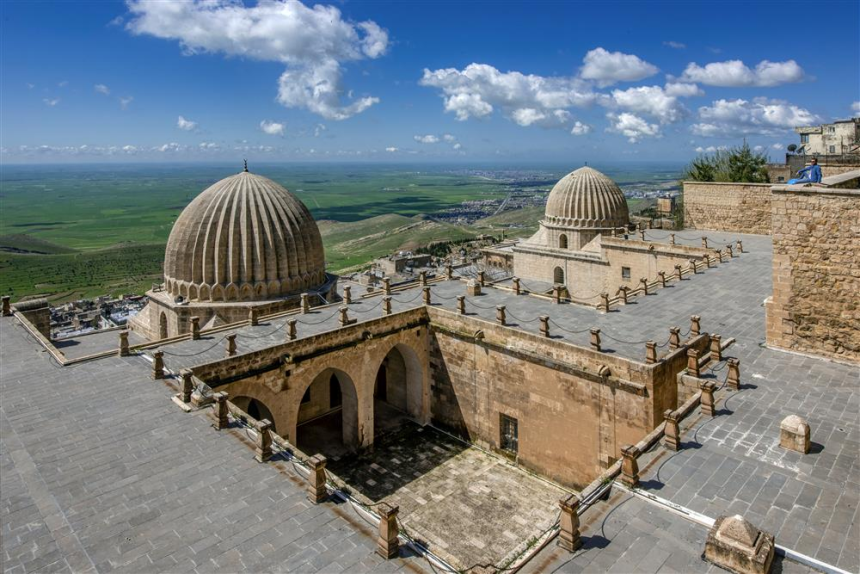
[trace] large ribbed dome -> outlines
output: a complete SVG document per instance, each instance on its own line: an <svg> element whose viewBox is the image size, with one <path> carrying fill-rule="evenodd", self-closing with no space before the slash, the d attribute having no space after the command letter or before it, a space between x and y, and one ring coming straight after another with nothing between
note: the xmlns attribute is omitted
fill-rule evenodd
<svg viewBox="0 0 860 574"><path fill-rule="evenodd" d="M293 294L322 285L326 281L322 240L317 226L307 207L285 188L266 178L246 171L217 182L197 196L182 212L175 223L168 239L164 267L166 289L173 296L182 296L193 301L257 301Z"/></svg>
<svg viewBox="0 0 860 574"><path fill-rule="evenodd" d="M551 225L586 229L617 228L627 225L629 221L628 207L622 191L609 177L589 167L582 167L565 176L553 187L547 202L544 223Z"/></svg>

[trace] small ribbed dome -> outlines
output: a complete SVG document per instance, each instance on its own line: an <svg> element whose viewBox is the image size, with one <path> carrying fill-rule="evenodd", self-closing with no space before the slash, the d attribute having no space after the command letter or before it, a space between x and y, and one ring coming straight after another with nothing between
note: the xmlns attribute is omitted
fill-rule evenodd
<svg viewBox="0 0 860 574"><path fill-rule="evenodd" d="M594 228L617 228L627 225L629 221L628 207L622 191L615 182L605 175L589 167L582 167L563 177L553 188L548 198L545 214L545 224L585 229Z"/></svg>
<svg viewBox="0 0 860 574"><path fill-rule="evenodd" d="M164 266L166 290L173 296L182 296L193 301L250 301L270 299L293 294L322 285L326 281L323 244L317 225L306 206L285 188L266 178L246 171L219 181L204 191L187 206L176 220L168 240Z"/></svg>

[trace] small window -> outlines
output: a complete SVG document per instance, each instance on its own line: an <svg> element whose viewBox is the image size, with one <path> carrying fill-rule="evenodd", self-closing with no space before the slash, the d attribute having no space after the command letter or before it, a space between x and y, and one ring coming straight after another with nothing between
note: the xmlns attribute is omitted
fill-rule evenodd
<svg viewBox="0 0 860 574"><path fill-rule="evenodd" d="M830 146L829 147L829 153L833 154L836 153L836 146L832 145Z"/></svg>
<svg viewBox="0 0 860 574"><path fill-rule="evenodd" d="M310 402L311 398L310 387L308 387L303 396L300 404L304 404Z"/></svg>
<svg viewBox="0 0 860 574"><path fill-rule="evenodd" d="M801 143L808 143L809 141L809 135L807 134L801 134L800 139Z"/></svg>
<svg viewBox="0 0 860 574"><path fill-rule="evenodd" d="M829 126L827 130L829 132L827 133L835 134L835 126Z"/></svg>
<svg viewBox="0 0 860 574"><path fill-rule="evenodd" d="M500 443L501 449L509 452L515 454L518 452L518 422L516 418L510 417L504 414L500 414Z"/></svg>
<svg viewBox="0 0 860 574"><path fill-rule="evenodd" d="M559 248L563 249L567 249L568 247L568 240L566 235L562 234L559 238Z"/></svg>
<svg viewBox="0 0 860 574"><path fill-rule="evenodd" d="M560 285L564 284L564 270L560 267L555 267L553 275L553 280L555 284Z"/></svg>
<svg viewBox="0 0 860 574"><path fill-rule="evenodd" d="M785 180L784 176L778 176L778 182L784 182Z"/></svg>
<svg viewBox="0 0 860 574"><path fill-rule="evenodd" d="M631 271L629 267L622 267L622 279L630 279L631 275Z"/></svg>

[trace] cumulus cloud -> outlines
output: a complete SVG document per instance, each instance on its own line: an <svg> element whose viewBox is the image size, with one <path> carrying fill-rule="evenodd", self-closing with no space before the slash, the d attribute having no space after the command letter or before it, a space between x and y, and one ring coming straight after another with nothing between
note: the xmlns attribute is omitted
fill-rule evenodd
<svg viewBox="0 0 860 574"><path fill-rule="evenodd" d="M198 125L197 122L192 121L187 119L186 119L182 115L178 116L177 125L178 128L185 131L192 131L196 129Z"/></svg>
<svg viewBox="0 0 860 574"><path fill-rule="evenodd" d="M649 115L659 120L661 124L677 122L686 116L688 112L675 95L670 95L669 91L659 86L643 86L620 90L612 90L612 102L618 107L639 114ZM671 91L677 92L676 86Z"/></svg>
<svg viewBox="0 0 860 574"><path fill-rule="evenodd" d="M417 142L425 144L434 144L440 141L439 137L431 134L426 135L416 135L412 138Z"/></svg>
<svg viewBox="0 0 860 574"><path fill-rule="evenodd" d="M664 41L662 45L670 47L674 49L686 49L686 45L683 43L678 42L674 41Z"/></svg>
<svg viewBox="0 0 860 574"><path fill-rule="evenodd" d="M451 143L456 141L456 137L451 134L443 134L442 139L446 142Z"/></svg>
<svg viewBox="0 0 860 574"><path fill-rule="evenodd" d="M399 148L391 146L393 147L387 147L386 146L385 151L390 153L397 152Z"/></svg>
<svg viewBox="0 0 860 574"><path fill-rule="evenodd" d="M775 143L771 145L771 147L772 149L780 151L785 149L785 144L779 143Z"/></svg>
<svg viewBox="0 0 860 574"><path fill-rule="evenodd" d="M721 99L713 102L711 106L700 107L698 111L699 122L691 126L693 133L702 136L711 136L732 137L742 135L779 135L795 127L821 123L822 119L808 110L781 100L757 98L751 101L740 99L729 100Z"/></svg>
<svg viewBox="0 0 860 574"><path fill-rule="evenodd" d="M119 100L120 106L122 110L126 110L130 104L131 104L134 99L131 95L127 97L120 97Z"/></svg>
<svg viewBox="0 0 860 574"><path fill-rule="evenodd" d="M580 73L581 78L594 81L603 87L622 81L636 81L656 74L660 69L634 55L617 52L609 52L601 47L599 47L590 51L585 55Z"/></svg>
<svg viewBox="0 0 860 574"><path fill-rule="evenodd" d="M274 122L276 121L262 120L259 125L261 130L265 133L269 135L278 136L284 136L285 126L283 123Z"/></svg>
<svg viewBox="0 0 860 574"><path fill-rule="evenodd" d="M625 112L618 114L609 111L607 118L610 122L610 127L607 128L606 132L618 133L628 138L629 143L637 143L644 137L661 137L660 127L656 124L650 124L642 118L633 114Z"/></svg>
<svg viewBox="0 0 860 574"><path fill-rule="evenodd" d="M728 146L712 146L704 147L700 146L695 148L696 153L713 153L717 151L724 151L728 150Z"/></svg>
<svg viewBox="0 0 860 574"><path fill-rule="evenodd" d="M462 147L463 146L459 143L455 143L452 148L452 149L456 150L460 150Z"/></svg>
<svg viewBox="0 0 860 574"><path fill-rule="evenodd" d="M279 77L277 99L283 106L304 108L329 120L342 120L362 112L380 100L374 97L362 97L346 105L341 101L345 90L342 81L344 63L383 56L389 45L388 32L372 21L353 23L345 21L337 7L320 5L309 7L296 0L260 0L256 7L229 0L197 0L186 2L148 2L144 0L129 0L128 6L133 18L125 27L132 33L179 41L186 54L216 53L284 64L287 70Z"/></svg>
<svg viewBox="0 0 860 574"><path fill-rule="evenodd" d="M805 74L802 68L793 60L782 62L772 62L765 60L759 63L754 69L750 69L741 60L729 60L729 61L710 63L702 67L695 63L689 63L680 79L686 82L696 82L707 85L726 87L771 87L783 84L799 82L805 80Z"/></svg>
<svg viewBox="0 0 860 574"><path fill-rule="evenodd" d="M325 125L320 123L321 124L317 124L314 128L314 137L318 137L327 129Z"/></svg>
<svg viewBox="0 0 860 574"><path fill-rule="evenodd" d="M677 82L670 82L665 85L664 90L667 95L678 97L690 97L703 96L705 93L696 84Z"/></svg>
<svg viewBox="0 0 860 574"><path fill-rule="evenodd" d="M60 98L43 98L43 102L50 107L54 107L60 103Z"/></svg>
<svg viewBox="0 0 860 574"><path fill-rule="evenodd" d="M110 95L110 90L107 85L101 84L95 84L94 87L94 91L101 94L106 95Z"/></svg>
<svg viewBox="0 0 860 574"><path fill-rule="evenodd" d="M577 136L586 135L592 132L592 127L577 120L573 125L570 134Z"/></svg>
<svg viewBox="0 0 860 574"><path fill-rule="evenodd" d="M851 111L856 115L860 115L860 101L856 101L851 104Z"/></svg>

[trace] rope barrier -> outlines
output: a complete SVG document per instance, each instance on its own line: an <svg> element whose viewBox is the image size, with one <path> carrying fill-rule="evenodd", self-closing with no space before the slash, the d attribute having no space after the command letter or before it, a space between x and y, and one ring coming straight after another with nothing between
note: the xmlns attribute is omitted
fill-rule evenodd
<svg viewBox="0 0 860 574"><path fill-rule="evenodd" d="M217 346L228 337L224 336L213 344L205 349L194 353L177 353L164 350L163 351L165 355L179 357L190 357L199 355L209 351Z"/></svg>
<svg viewBox="0 0 860 574"><path fill-rule="evenodd" d="M581 330L571 330L566 328L559 324L550 317L549 321L558 328L562 330L571 334L579 334L591 331L591 327Z"/></svg>
<svg viewBox="0 0 860 574"><path fill-rule="evenodd" d="M315 325L320 324L325 322L336 315L339 311L339 309L336 309L332 314L319 321L301 321L297 319L297 322L302 324L309 325Z"/></svg>
<svg viewBox="0 0 860 574"><path fill-rule="evenodd" d="M492 310L496 309L496 306L485 306L474 303L473 301L467 298L466 302L473 306L477 308L488 310Z"/></svg>
<svg viewBox="0 0 860 574"><path fill-rule="evenodd" d="M539 320L539 317L534 318L529 320L525 320L518 317L512 313L506 311L506 316L511 318L520 323L531 323Z"/></svg>
<svg viewBox="0 0 860 574"><path fill-rule="evenodd" d="M378 302L374 305L373 306L363 310L361 310L350 307L350 309L356 313L366 313L371 311L380 306L383 302L381 298L380 298Z"/></svg>
<svg viewBox="0 0 860 574"><path fill-rule="evenodd" d="M640 341L627 341L615 338L607 333L601 332L601 338L605 336L607 338L618 343L634 345L644 344L648 342L648 340Z"/></svg>
<svg viewBox="0 0 860 574"><path fill-rule="evenodd" d="M276 333L281 330L287 325L286 319L280 326L276 328L272 331L268 333L260 335L253 335L246 332L242 334L243 338L259 339L268 337Z"/></svg>
<svg viewBox="0 0 860 574"><path fill-rule="evenodd" d="M398 299L397 299L392 296L392 301L394 301L400 303L409 303L415 301L415 300L423 295L423 291L418 290L420 291L411 299L405 301Z"/></svg>

